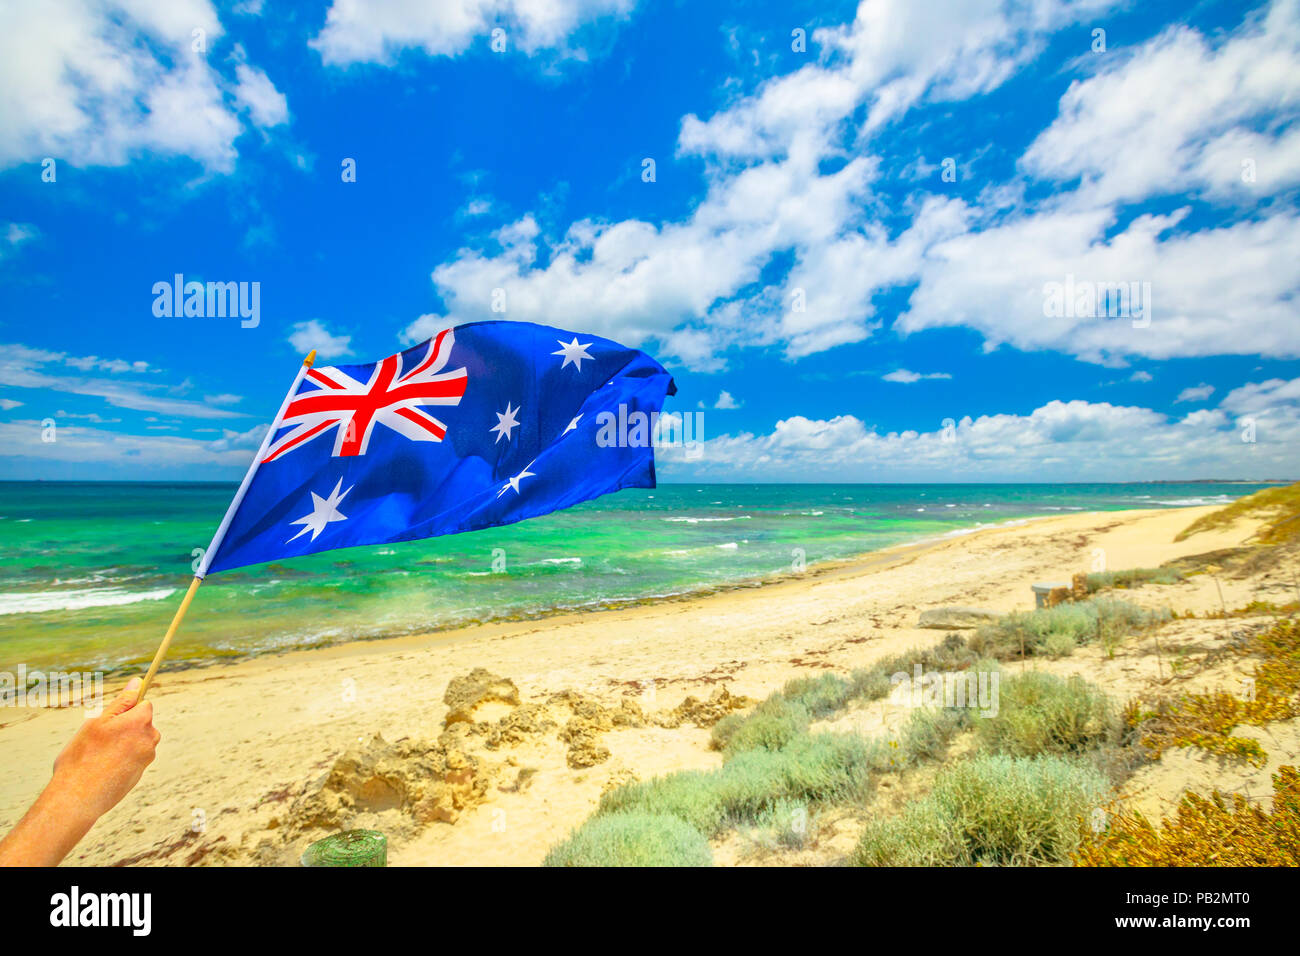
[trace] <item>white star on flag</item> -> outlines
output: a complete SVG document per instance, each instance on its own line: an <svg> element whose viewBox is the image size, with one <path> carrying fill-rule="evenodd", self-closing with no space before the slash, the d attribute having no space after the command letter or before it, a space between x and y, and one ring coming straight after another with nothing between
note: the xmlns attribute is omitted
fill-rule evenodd
<svg viewBox="0 0 1300 956"><path fill-rule="evenodd" d="M576 335L571 342L566 344L561 340L556 341L562 348L549 354L565 357L561 367L562 369L572 362L581 372L581 360L592 360L592 356L585 351L594 343L579 344Z"/></svg>
<svg viewBox="0 0 1300 956"><path fill-rule="evenodd" d="M508 442L512 437L512 430L520 424L515 417L521 408L513 407L509 401L505 413L495 413L500 421L489 431L497 433L497 443L504 437Z"/></svg>
<svg viewBox="0 0 1300 956"><path fill-rule="evenodd" d="M289 523L301 524L305 527L285 542L287 543L310 531L313 542L330 522L346 520L347 516L340 513L337 506L354 486L340 493L341 477L327 499L323 498L312 491L313 509L311 513Z"/></svg>
<svg viewBox="0 0 1300 956"><path fill-rule="evenodd" d="M525 478L535 476L535 474L526 469L531 466L526 466L520 473L507 481L498 492L498 499L508 488L513 488L517 494L520 493L519 483Z"/></svg>

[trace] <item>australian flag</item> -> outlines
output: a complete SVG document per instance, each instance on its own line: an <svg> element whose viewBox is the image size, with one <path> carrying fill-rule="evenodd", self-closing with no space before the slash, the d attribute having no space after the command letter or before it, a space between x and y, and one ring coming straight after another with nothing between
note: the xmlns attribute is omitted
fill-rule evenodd
<svg viewBox="0 0 1300 956"><path fill-rule="evenodd" d="M665 369L644 353L606 339L528 323L489 321L449 328L426 342L373 363L304 369L290 392L198 570L198 575L338 548L418 539L503 525L552 512L627 487L655 487L652 425L675 386Z"/></svg>

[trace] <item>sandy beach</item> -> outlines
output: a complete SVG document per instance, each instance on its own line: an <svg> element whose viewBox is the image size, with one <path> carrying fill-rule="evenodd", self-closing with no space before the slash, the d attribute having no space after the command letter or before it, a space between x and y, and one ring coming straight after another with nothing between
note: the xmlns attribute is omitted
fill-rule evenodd
<svg viewBox="0 0 1300 956"><path fill-rule="evenodd" d="M135 791L103 819L67 861L71 864L292 864L310 840L325 835L317 790L345 752L374 765L354 775L362 789L346 813L333 806L331 823L376 827L389 835L390 865L537 865L551 846L589 815L609 785L679 769L715 766L722 758L708 747L709 731L686 720L618 720L617 713L668 714L688 697L705 700L721 691L760 699L794 676L861 667L886 654L939 642L945 632L916 627L922 610L956 604L1001 612L1033 607L1030 584L1091 570L1101 551L1107 568L1152 567L1179 557L1239 546L1255 528L1249 521L1174 542L1176 534L1213 507L1196 507L1056 516L879 552L760 586L618 609L358 643L161 674L150 693L162 739L157 759ZM84 715L71 708L9 711L0 730L6 769L0 788L0 829L12 825L43 786L52 760ZM1138 589L1129 597L1140 603L1200 611L1231 606L1257 599L1289 600L1276 580L1197 577L1175 585ZM1088 649L1062 661L1037 665L1086 676L1120 699L1167 675L1164 657L1133 647L1108 659ZM512 681L519 700L487 700L446 737L448 683L478 668ZM387 744L444 739L435 763L445 782L415 811L402 800L412 774ZM1158 810L1205 766L1192 757L1173 755L1188 766L1145 780L1147 806ZM585 737L590 766L575 766L575 720L591 708L616 717ZM475 737L474 727L512 713L532 715L509 733ZM1294 736L1276 750L1295 763ZM884 712L858 719L889 723ZM303 610L327 616L328 605Z"/></svg>

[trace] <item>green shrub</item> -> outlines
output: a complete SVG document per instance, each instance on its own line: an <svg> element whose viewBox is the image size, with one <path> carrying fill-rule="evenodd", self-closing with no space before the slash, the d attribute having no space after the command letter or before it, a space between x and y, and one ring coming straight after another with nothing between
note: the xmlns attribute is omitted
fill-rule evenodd
<svg viewBox="0 0 1300 956"><path fill-rule="evenodd" d="M935 670L954 671L963 670L971 666L978 658L960 635L951 634L938 645L928 648L916 648L884 658L870 667L855 670L850 678L846 699L874 700L886 697L892 688L891 679L894 674L901 672L911 676L917 664L926 672Z"/></svg>
<svg viewBox="0 0 1300 956"><path fill-rule="evenodd" d="M1094 591L1111 588L1127 589L1137 587L1144 583L1169 584L1178 583L1185 579L1184 574L1175 568L1136 568L1126 570L1091 573L1087 575L1087 586L1089 591Z"/></svg>
<svg viewBox="0 0 1300 956"><path fill-rule="evenodd" d="M783 847L789 849L799 849L807 846L811 839L812 827L811 816L806 805L793 801L781 800L759 815L756 821L757 827L760 831L759 840L770 845Z"/></svg>
<svg viewBox="0 0 1300 956"><path fill-rule="evenodd" d="M603 795L597 814L627 811L673 815L695 827L701 834L712 835L735 824L756 822L762 814L787 801L810 807L824 802L845 802L866 796L870 772L886 763L885 747L851 734L801 734L779 750L760 748L732 752L721 767L712 771L687 771L625 785Z"/></svg>
<svg viewBox="0 0 1300 956"><path fill-rule="evenodd" d="M914 712L902 729L900 736L900 746L903 762L908 766L922 761L940 759L945 755L949 744L955 735L970 724L974 711L967 708L924 708Z"/></svg>
<svg viewBox="0 0 1300 956"><path fill-rule="evenodd" d="M859 866L911 866L926 867L958 865L965 862L964 849L953 819L932 800L925 799L911 802L900 815L872 820L864 831L850 861Z"/></svg>
<svg viewBox="0 0 1300 956"><path fill-rule="evenodd" d="M781 692L782 696L791 703L802 707L814 719L822 718L843 708L848 699L852 687L851 683L832 673L826 673L818 677L808 677L792 679L786 683Z"/></svg>
<svg viewBox="0 0 1300 956"><path fill-rule="evenodd" d="M976 719L976 729L982 744L993 752L1017 756L1077 753L1119 740L1122 722L1107 696L1094 685L1076 676L1065 679L1043 672L1032 671L1006 678L1001 682L997 715Z"/></svg>
<svg viewBox="0 0 1300 956"><path fill-rule="evenodd" d="M590 818L567 838L549 851L542 865L550 867L571 866L617 866L622 867L655 866L687 867L712 865L711 851L705 838L693 827L679 818L671 815L630 812L609 814Z"/></svg>
<svg viewBox="0 0 1300 956"><path fill-rule="evenodd" d="M756 749L779 750L797 736L806 731L811 719L808 711L801 705L790 701L778 693L760 702L754 710L737 721L724 720L715 725L711 738L712 747L731 753Z"/></svg>
<svg viewBox="0 0 1300 956"><path fill-rule="evenodd" d="M931 794L894 818L869 823L852 857L854 864L869 866L914 865L1047 865L1066 863L1087 831L1087 816L1106 799L1107 787L1103 777L1090 767L1056 756L1020 758L999 755L981 757L959 763L941 773Z"/></svg>
<svg viewBox="0 0 1300 956"><path fill-rule="evenodd" d="M1077 646L1074 638L1067 634L1054 633L1047 636L1043 644L1043 654L1051 659L1057 659L1071 655Z"/></svg>
<svg viewBox="0 0 1300 956"><path fill-rule="evenodd" d="M1098 639L1113 640L1167 619L1171 616L1167 610L1149 611L1127 601L1107 596L1028 612L1014 612L978 629L969 642L974 651L1001 659L1013 659L1047 653L1047 641L1054 636L1053 646L1059 651L1068 639L1075 645L1086 644Z"/></svg>

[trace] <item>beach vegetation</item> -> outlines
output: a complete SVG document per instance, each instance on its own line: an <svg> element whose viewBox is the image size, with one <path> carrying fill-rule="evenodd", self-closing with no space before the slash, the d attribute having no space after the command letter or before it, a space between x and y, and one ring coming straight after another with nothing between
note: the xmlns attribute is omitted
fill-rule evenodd
<svg viewBox="0 0 1300 956"><path fill-rule="evenodd" d="M712 747L730 753L756 749L779 750L800 734L806 731L811 721L810 713L802 703L790 699L778 692L765 699L747 714L730 714L715 724L711 736Z"/></svg>
<svg viewBox="0 0 1300 956"><path fill-rule="evenodd" d="M958 762L941 771L930 794L909 804L900 815L869 821L850 860L862 866L1060 865L1068 862L1088 834L1089 820L1109 790L1106 780L1094 767L1060 756L1015 757L1006 755L985 755Z"/></svg>
<svg viewBox="0 0 1300 956"><path fill-rule="evenodd" d="M1118 742L1123 730L1122 721L1111 701L1099 688L1078 676L1064 678L1044 672L1030 671L1002 679L998 713L975 722L978 740L988 751L1013 756L1031 756L1041 754L1076 754Z"/></svg>
<svg viewBox="0 0 1300 956"><path fill-rule="evenodd" d="M915 711L901 730L898 746L898 762L905 766L913 766L924 762L944 759L954 737L960 732L969 728L975 719L973 709L950 707L946 708L923 708Z"/></svg>
<svg viewBox="0 0 1300 956"><path fill-rule="evenodd" d="M893 686L892 679L895 674L913 675L918 664L924 672L939 671L961 671L972 667L980 658L961 635L951 634L938 644L925 648L915 648L883 658L868 668L855 669L849 677L850 688L845 702L856 700L870 701L887 697Z"/></svg>
<svg viewBox="0 0 1300 956"><path fill-rule="evenodd" d="M1077 647L1076 640L1072 635L1064 633L1050 633L1043 641L1043 655L1055 660L1071 655Z"/></svg>
<svg viewBox="0 0 1300 956"><path fill-rule="evenodd" d="M853 687L851 682L833 673L828 672L817 677L804 677L792 679L785 684L781 692L782 697L793 704L801 707L814 719L823 718L842 709L850 699Z"/></svg>
<svg viewBox="0 0 1300 956"><path fill-rule="evenodd" d="M1259 543L1273 545L1287 543L1300 538L1300 482L1290 485L1268 488L1243 497L1194 521L1176 537L1174 541L1181 541L1199 532L1225 528L1242 518L1264 519L1254 537Z"/></svg>
<svg viewBox="0 0 1300 956"><path fill-rule="evenodd" d="M1155 826L1139 813L1122 809L1109 815L1105 830L1082 842L1072 857L1079 866L1265 866L1300 867L1300 776L1294 766L1283 766L1272 776L1273 788L1271 809L1254 804L1238 793L1228 797L1216 790L1207 798L1191 792L1184 795L1175 813Z"/></svg>
<svg viewBox="0 0 1300 956"><path fill-rule="evenodd" d="M754 824L775 807L791 802L806 807L862 800L868 793L870 772L888 766L888 748L855 734L823 734L799 734L780 749L759 748L730 753L721 767L711 771L681 771L646 781L629 783L606 793L600 801L597 815L629 811L671 815L686 822L708 837L740 824Z"/></svg>
<svg viewBox="0 0 1300 956"><path fill-rule="evenodd" d="M1186 579L1182 571L1171 567L1137 568L1115 571L1094 572L1087 575L1087 586L1089 593L1106 589L1132 589L1148 583L1165 585L1179 583Z"/></svg>
<svg viewBox="0 0 1300 956"><path fill-rule="evenodd" d="M1169 748L1191 746L1223 756L1241 758L1262 767L1268 756L1256 738L1237 735L1231 731L1242 725L1259 725L1300 716L1300 621L1283 619L1229 647L1230 653L1256 658L1251 677L1233 692L1218 690L1185 694L1148 703L1134 702L1125 711L1125 721L1140 732L1140 742L1154 760Z"/></svg>
<svg viewBox="0 0 1300 956"><path fill-rule="evenodd" d="M566 839L552 848L542 864L549 867L636 867L640 866L695 867L712 865L712 855L708 842L697 829L676 816L641 812L620 812L589 818Z"/></svg>
<svg viewBox="0 0 1300 956"><path fill-rule="evenodd" d="M1066 638L1077 646L1099 641L1108 648L1131 634L1170 619L1172 615L1168 610L1148 610L1126 600L1109 597L1099 597L1026 612L1013 612L979 628L969 641L971 650L1003 660L1052 654L1059 657ZM1054 636L1053 651L1048 651L1048 639Z"/></svg>

